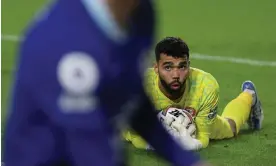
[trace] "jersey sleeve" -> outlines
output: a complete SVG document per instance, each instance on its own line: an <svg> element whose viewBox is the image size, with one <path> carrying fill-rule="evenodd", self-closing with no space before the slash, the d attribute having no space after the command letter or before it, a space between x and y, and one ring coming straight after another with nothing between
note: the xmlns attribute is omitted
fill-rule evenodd
<svg viewBox="0 0 276 166"><path fill-rule="evenodd" d="M204 85L203 83L204 88L202 96L202 103L199 109L199 111L195 120L197 128L197 138L202 144L203 148L207 147L209 143L209 139L211 130L210 130L215 118L217 114L217 110L219 99L219 86L217 82L213 76L209 75L208 74L208 79L204 80Z"/></svg>
<svg viewBox="0 0 276 166"><path fill-rule="evenodd" d="M146 92L149 97L152 96L153 91L155 84L154 85L155 80L156 76L155 78L155 73L153 68L150 68L146 70L144 78L144 88Z"/></svg>

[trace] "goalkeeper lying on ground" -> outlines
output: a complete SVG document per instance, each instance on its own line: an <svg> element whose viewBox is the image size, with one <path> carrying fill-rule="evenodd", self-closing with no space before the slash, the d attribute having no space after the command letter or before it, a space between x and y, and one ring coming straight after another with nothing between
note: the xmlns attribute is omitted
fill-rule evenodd
<svg viewBox="0 0 276 166"><path fill-rule="evenodd" d="M176 107L187 110L193 117L196 125L196 138L193 138L189 135L182 135L180 139L189 145L187 149L196 150L207 147L210 139L223 139L233 137L239 133L241 126L247 122L251 130L257 130L261 128L263 117L263 112L259 98L258 98L254 84L250 81L245 81L242 85L242 92L225 107L221 116L217 115L217 108L219 100L219 86L216 80L211 74L195 68L190 67L189 53L189 49L185 42L178 38L168 37L158 43L155 48L156 62L154 68L150 68L146 73L145 82L145 87L148 94L151 98L157 110L161 111L166 109L169 107ZM138 148L147 149L149 145L132 131L124 132L124 138ZM181 130L177 129L172 131L178 132ZM171 133L174 135L180 135Z"/></svg>

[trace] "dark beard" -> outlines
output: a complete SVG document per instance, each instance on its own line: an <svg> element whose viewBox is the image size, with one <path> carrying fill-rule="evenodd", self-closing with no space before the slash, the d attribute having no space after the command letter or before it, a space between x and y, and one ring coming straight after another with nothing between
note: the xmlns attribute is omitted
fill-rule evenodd
<svg viewBox="0 0 276 166"><path fill-rule="evenodd" d="M181 84L182 83L178 82L182 85L180 85L180 88L176 90L170 88L172 83L171 84L167 84L163 79L159 77L160 82L162 86L169 95L173 97L177 97L177 98L181 96L183 91L183 87L184 83Z"/></svg>

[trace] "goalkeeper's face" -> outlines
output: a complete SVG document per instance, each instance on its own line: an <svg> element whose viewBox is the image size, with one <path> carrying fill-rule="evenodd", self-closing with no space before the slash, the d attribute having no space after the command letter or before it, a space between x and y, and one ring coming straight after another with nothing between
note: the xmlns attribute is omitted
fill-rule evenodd
<svg viewBox="0 0 276 166"><path fill-rule="evenodd" d="M155 67L156 72L158 72L158 73L162 87L166 92L171 94L172 95L179 95L183 92L184 88L185 81L188 76L189 72L189 59L185 56L181 57L177 57L169 56L165 54L161 54L160 56L160 60L158 62Z"/></svg>

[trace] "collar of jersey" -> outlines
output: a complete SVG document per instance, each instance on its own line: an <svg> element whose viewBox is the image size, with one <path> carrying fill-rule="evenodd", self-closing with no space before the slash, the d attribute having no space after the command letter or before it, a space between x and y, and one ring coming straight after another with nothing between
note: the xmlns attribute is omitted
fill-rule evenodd
<svg viewBox="0 0 276 166"><path fill-rule="evenodd" d="M121 29L120 28L114 19L107 6L103 0L82 0L83 3L91 18L92 17L98 25L104 32L107 36L109 38L114 41L118 43L123 43L125 42L127 38L127 34Z"/></svg>

